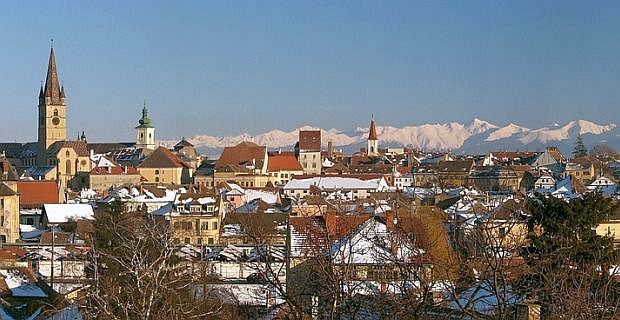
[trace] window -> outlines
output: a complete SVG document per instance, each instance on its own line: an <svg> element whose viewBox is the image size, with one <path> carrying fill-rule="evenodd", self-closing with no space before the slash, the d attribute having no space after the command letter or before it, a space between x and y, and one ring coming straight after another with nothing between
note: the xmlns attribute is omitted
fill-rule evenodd
<svg viewBox="0 0 620 320"><path fill-rule="evenodd" d="M218 222L217 221L213 221L215 222L212 222L212 228L213 230L217 230L218 226Z"/></svg>
<svg viewBox="0 0 620 320"><path fill-rule="evenodd" d="M142 133L140 133L140 139L143 139L144 138L144 134Z"/></svg>
<svg viewBox="0 0 620 320"><path fill-rule="evenodd" d="M71 174L71 169L72 165L71 164L71 160L66 160L66 173L67 175L71 175L72 173Z"/></svg>
<svg viewBox="0 0 620 320"><path fill-rule="evenodd" d="M159 174L159 170L157 168L155 171L155 174Z"/></svg>
<svg viewBox="0 0 620 320"><path fill-rule="evenodd" d="M159 182L159 177L155 177L155 182Z"/></svg>
<svg viewBox="0 0 620 320"><path fill-rule="evenodd" d="M54 116L58 116L58 110L56 109L54 109L53 114Z"/></svg>
<svg viewBox="0 0 620 320"><path fill-rule="evenodd" d="M32 218L26 218L26 224L29 225L34 225L34 219Z"/></svg>
<svg viewBox="0 0 620 320"><path fill-rule="evenodd" d="M209 245L213 245L214 243L214 239L210 237L208 239L208 243Z"/></svg>
<svg viewBox="0 0 620 320"><path fill-rule="evenodd" d="M0 218L0 226L4 226L5 219L4 215L1 215Z"/></svg>
<svg viewBox="0 0 620 320"><path fill-rule="evenodd" d="M317 168L316 163L312 163L312 168L316 168L316 166Z"/></svg>
<svg viewBox="0 0 620 320"><path fill-rule="evenodd" d="M202 238L197 238L197 243L198 245L202 245Z"/></svg>
<svg viewBox="0 0 620 320"><path fill-rule="evenodd" d="M209 230L208 226L208 222L203 222L201 225L201 229L204 230Z"/></svg>
<svg viewBox="0 0 620 320"><path fill-rule="evenodd" d="M191 240L190 238L185 238L184 241L186 244L190 244Z"/></svg>

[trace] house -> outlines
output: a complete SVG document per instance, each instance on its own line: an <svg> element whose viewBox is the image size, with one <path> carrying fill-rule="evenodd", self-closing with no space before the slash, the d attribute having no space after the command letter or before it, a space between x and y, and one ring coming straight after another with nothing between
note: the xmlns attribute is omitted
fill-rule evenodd
<svg viewBox="0 0 620 320"><path fill-rule="evenodd" d="M153 217L159 217L165 219L168 223L172 232L172 236L174 243L180 243L189 244L197 246L208 245L215 245L219 243L220 228L224 207L223 202L221 198L215 198L207 194L193 193L185 193L181 195L176 203L170 203L150 213Z"/></svg>
<svg viewBox="0 0 620 320"><path fill-rule="evenodd" d="M542 191L546 191L553 190L555 187L556 180L550 175L548 174L542 174L536 181L534 185L534 188Z"/></svg>
<svg viewBox="0 0 620 320"><path fill-rule="evenodd" d="M88 175L88 188L98 192L102 192L121 185L139 185L143 178L135 167L122 166L111 159L102 156L92 169L90 171Z"/></svg>
<svg viewBox="0 0 620 320"><path fill-rule="evenodd" d="M293 176L298 175L303 175L304 170L303 168L293 153L285 153L277 152L279 153L270 154L268 157L268 166L267 168L268 174L276 178L275 183L282 185L288 183Z"/></svg>
<svg viewBox="0 0 620 320"><path fill-rule="evenodd" d="M563 175L564 177L573 176L578 179L583 183L586 184L590 183L595 176L595 169L593 164L585 161L581 162L575 162L571 161L566 164Z"/></svg>
<svg viewBox="0 0 620 320"><path fill-rule="evenodd" d="M596 190L600 191L604 194L608 195L612 195L616 192L617 188L617 186L614 180L608 177L604 176L600 176L597 178L589 185L586 187L590 190Z"/></svg>
<svg viewBox="0 0 620 320"><path fill-rule="evenodd" d="M438 183L438 168L437 164L431 163L422 164L412 169L412 186L417 187L428 187Z"/></svg>
<svg viewBox="0 0 620 320"><path fill-rule="evenodd" d="M555 173L559 173L562 172L567 161L563 154L559 150L557 147L547 147L543 153L541 153L531 165L537 169L544 168L548 169Z"/></svg>
<svg viewBox="0 0 620 320"><path fill-rule="evenodd" d="M189 184L191 181L193 170L168 149L164 147L160 146L138 166L138 173L149 182L154 183Z"/></svg>
<svg viewBox="0 0 620 320"><path fill-rule="evenodd" d="M439 161L437 165L438 167L438 181L442 187L462 187L467 185L468 179L474 166L474 160L454 160L452 161Z"/></svg>
<svg viewBox="0 0 620 320"><path fill-rule="evenodd" d="M295 147L295 152L305 174L320 174L322 170L321 141L321 130L299 130L299 140Z"/></svg>
<svg viewBox="0 0 620 320"><path fill-rule="evenodd" d="M242 165L228 164L218 168L212 175L205 175L195 176L194 183L199 186L218 186L223 183L228 182L232 182L244 187L257 188L262 188L270 184L273 184L279 179L274 175L258 173L253 169Z"/></svg>
<svg viewBox="0 0 620 320"><path fill-rule="evenodd" d="M42 180L22 180L17 182L17 188L20 195L20 224L32 226L39 229L40 224L41 212L44 204L54 204L59 203L59 189L56 181Z"/></svg>
<svg viewBox="0 0 620 320"><path fill-rule="evenodd" d="M413 175L410 170L412 169L409 167L396 167L393 174L394 178L394 186L399 190L403 190L408 187L411 187L413 184Z"/></svg>
<svg viewBox="0 0 620 320"><path fill-rule="evenodd" d="M232 147L225 147L215 165L216 172L219 171L226 166L239 166L244 167L251 171L251 173L258 174L264 174L267 172L268 156L266 146L260 146L252 142L244 141Z"/></svg>
<svg viewBox="0 0 620 320"><path fill-rule="evenodd" d="M514 192L518 191L521 182L521 178L511 166L493 165L488 166L483 166L475 167L468 179L468 185L484 192L490 191L491 192Z"/></svg>

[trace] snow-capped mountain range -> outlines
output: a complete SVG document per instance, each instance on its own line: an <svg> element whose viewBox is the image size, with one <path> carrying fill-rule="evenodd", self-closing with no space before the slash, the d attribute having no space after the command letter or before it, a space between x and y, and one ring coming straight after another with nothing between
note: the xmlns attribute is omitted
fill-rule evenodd
<svg viewBox="0 0 620 320"><path fill-rule="evenodd" d="M589 147L597 143L604 142L617 150L620 145L620 133L614 123L602 125L586 120L579 120L571 121L562 126L555 124L547 127L532 129L512 123L502 127L490 123L476 118L467 124L452 122L444 124L425 124L417 126L408 126L399 128L388 126L376 126L381 146L405 146L429 150L451 150L455 152L484 153L495 150L539 150L549 145L555 145L567 152L571 150L577 135L581 134ZM213 154L219 153L223 147L235 145L242 141L252 141L260 145L266 145L271 149L284 148L290 148L298 141L298 130L317 130L321 128L306 126L289 132L278 130L274 130L254 136L247 134L220 137L207 135L198 135L187 140L193 143L202 153ZM322 143L326 146L329 140L337 147L349 152L354 151L365 145L369 129L359 127L349 131L334 129L322 130ZM176 143L171 140L161 142L168 145Z"/></svg>

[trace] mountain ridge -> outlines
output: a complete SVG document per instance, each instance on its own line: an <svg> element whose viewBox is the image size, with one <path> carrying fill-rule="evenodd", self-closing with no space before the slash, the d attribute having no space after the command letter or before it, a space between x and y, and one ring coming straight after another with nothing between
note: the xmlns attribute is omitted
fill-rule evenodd
<svg viewBox="0 0 620 320"><path fill-rule="evenodd" d="M451 122L399 127L385 126L376 126L381 146L404 146L428 150L452 150L457 152L484 153L498 149L533 150L543 148L547 145L556 145L565 149L572 145L577 135L582 134L589 144L604 142L615 148L620 147L620 133L615 123L599 124L586 120L573 120L561 126L556 124L545 127L531 129L527 127L512 123L505 126L498 126L475 117L470 123ZM265 145L271 148L291 148L297 142L299 130L322 130L322 142L325 147L330 140L335 147L351 150L356 150L365 145L369 128L358 127L352 130L346 131L335 129L325 129L307 125L291 131L285 131L278 129L271 130L254 136L244 133L232 136L197 135L191 138L187 139L201 151L205 150L210 154L219 153L223 147L235 145L242 141L253 141L260 145ZM173 145L176 141L162 139L161 143L165 145Z"/></svg>

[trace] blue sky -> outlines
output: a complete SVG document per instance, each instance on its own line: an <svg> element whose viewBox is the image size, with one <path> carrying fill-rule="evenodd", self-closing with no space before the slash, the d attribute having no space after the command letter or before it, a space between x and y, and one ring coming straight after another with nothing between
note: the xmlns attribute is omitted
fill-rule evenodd
<svg viewBox="0 0 620 320"><path fill-rule="evenodd" d="M159 138L175 138L200 134L225 135L246 132L254 134L276 128L290 130L305 124L346 129L367 125L372 112L380 125L399 126L454 121L470 121L475 116L501 125L513 122L532 127L582 118L601 123L619 122L620 80L620 2L524 1L210 1L1 1L0 6L0 65L1 109L0 141L36 140L36 105L39 83L45 76L50 37L54 39L59 76L67 89L70 138L83 128L91 141L132 140L143 99L147 101Z"/></svg>

